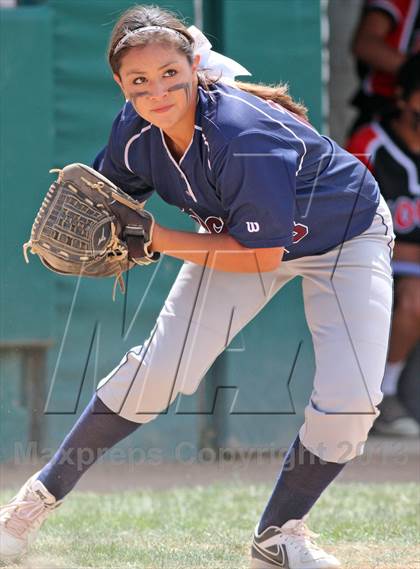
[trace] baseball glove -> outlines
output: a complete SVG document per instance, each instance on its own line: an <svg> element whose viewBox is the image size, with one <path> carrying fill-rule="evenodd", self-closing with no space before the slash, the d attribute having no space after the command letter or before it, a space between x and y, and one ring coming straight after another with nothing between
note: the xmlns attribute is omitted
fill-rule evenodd
<svg viewBox="0 0 420 569"><path fill-rule="evenodd" d="M33 224L30 239L23 247L26 261L28 262L27 249L39 256L43 264L49 269L58 273L68 275L81 275L91 277L107 277L114 276L124 292L123 273L132 268L135 264L144 265L158 260L160 254L150 252L154 222L153 216L143 209L143 205L132 198L99 173L86 165L75 163L58 170L58 178L50 187Z"/></svg>

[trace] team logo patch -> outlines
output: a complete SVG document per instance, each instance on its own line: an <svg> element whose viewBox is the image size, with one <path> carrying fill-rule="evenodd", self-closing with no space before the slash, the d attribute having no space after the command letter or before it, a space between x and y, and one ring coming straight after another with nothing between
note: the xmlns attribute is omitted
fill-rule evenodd
<svg viewBox="0 0 420 569"><path fill-rule="evenodd" d="M204 229L209 233L215 233L217 234L222 232L224 228L224 222L222 218L215 216L209 216L204 219L202 218L195 212L190 208L187 213L191 218L195 221Z"/></svg>
<svg viewBox="0 0 420 569"><path fill-rule="evenodd" d="M308 235L309 231L309 227L300 223L292 222L294 223L293 236L293 244L299 243L300 241Z"/></svg>

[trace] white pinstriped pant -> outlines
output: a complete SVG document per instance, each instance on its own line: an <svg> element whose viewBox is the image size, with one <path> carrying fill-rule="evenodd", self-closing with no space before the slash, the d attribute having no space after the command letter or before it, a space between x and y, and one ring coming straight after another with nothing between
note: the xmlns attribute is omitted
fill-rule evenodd
<svg viewBox="0 0 420 569"><path fill-rule="evenodd" d="M382 399L381 384L386 360L392 304L392 281L390 259L393 237L391 215L382 199L370 229L326 254L306 257L282 263L277 271L261 274L238 274L207 270L191 263L184 264L161 311L150 337L143 345L132 348L113 371L98 384L97 394L108 407L128 420L143 423L153 420L171 404L179 393L194 394L207 370L232 339L292 277L301 276L306 319L313 338L316 367L312 394L305 411L305 420L300 430L300 437L304 446L325 460L335 462L347 461L362 453L365 440L378 413L376 407Z"/></svg>

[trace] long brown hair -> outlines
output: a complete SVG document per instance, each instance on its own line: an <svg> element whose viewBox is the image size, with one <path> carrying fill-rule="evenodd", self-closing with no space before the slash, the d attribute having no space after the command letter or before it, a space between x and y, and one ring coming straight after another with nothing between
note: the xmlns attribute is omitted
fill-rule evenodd
<svg viewBox="0 0 420 569"><path fill-rule="evenodd" d="M113 73L118 74L121 64L122 57L127 49L134 46L147 45L152 42L163 43L175 48L187 57L188 62L192 65L194 54L194 40L183 21L173 13L153 5L137 5L124 12L114 26L108 46L108 61ZM241 90L263 99L279 104L288 110L305 119L307 118L307 109L303 104L295 102L289 94L287 84L269 85L235 81L234 85ZM208 70L199 70L198 75L199 84L206 89L216 83L221 79L216 77ZM145 31L137 35L135 31L148 26L155 26L159 28Z"/></svg>

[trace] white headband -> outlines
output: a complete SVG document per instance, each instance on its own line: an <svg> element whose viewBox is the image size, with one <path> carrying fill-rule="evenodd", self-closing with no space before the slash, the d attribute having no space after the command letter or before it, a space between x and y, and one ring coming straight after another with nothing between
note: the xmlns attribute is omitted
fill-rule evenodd
<svg viewBox="0 0 420 569"><path fill-rule="evenodd" d="M188 31L195 41L193 46L194 54L200 54L200 60L199 69L205 69L210 71L224 79L233 80L239 75L252 75L249 71L237 62L215 51L211 50L212 45L203 33L196 26L189 26ZM124 47L127 40L133 36L137 36L146 31L155 30L163 30L177 35L188 41L186 36L174 29L161 26L146 26L132 31L128 31L117 44L113 52L113 56L117 53Z"/></svg>
<svg viewBox="0 0 420 569"><path fill-rule="evenodd" d="M184 40L188 41L187 37L181 33L174 29L161 26L146 26L132 30L127 31L127 32L116 45L113 51L113 55L117 54L123 47L127 47L124 44L129 38L137 36L144 32L153 30L154 31L159 30L163 30L182 37Z"/></svg>

